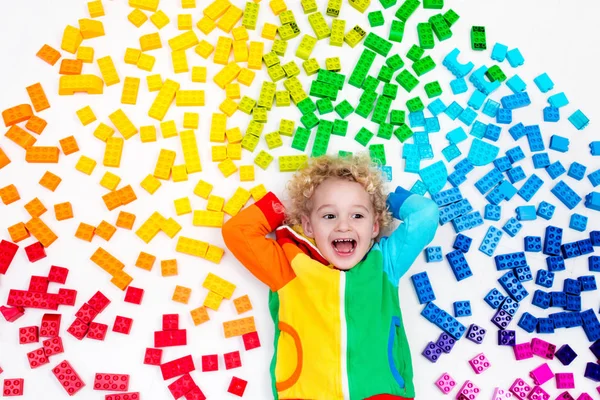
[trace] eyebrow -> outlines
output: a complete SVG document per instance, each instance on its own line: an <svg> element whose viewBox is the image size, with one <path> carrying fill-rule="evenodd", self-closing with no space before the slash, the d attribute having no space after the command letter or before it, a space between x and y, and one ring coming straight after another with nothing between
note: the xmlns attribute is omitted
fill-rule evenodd
<svg viewBox="0 0 600 400"><path fill-rule="evenodd" d="M325 204L321 206L315 211L318 212L323 208L329 207L333 207L335 205L331 204ZM353 205L353 207L358 207L363 209L368 213L369 213L369 209L366 207L362 205L356 204L357 205Z"/></svg>

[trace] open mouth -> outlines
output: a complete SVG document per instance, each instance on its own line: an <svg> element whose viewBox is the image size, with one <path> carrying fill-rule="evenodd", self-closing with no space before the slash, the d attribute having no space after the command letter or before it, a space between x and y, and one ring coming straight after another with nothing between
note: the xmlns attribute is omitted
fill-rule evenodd
<svg viewBox="0 0 600 400"><path fill-rule="evenodd" d="M352 239L336 239L332 241L332 246L338 255L347 256L353 254L357 244L356 240Z"/></svg>

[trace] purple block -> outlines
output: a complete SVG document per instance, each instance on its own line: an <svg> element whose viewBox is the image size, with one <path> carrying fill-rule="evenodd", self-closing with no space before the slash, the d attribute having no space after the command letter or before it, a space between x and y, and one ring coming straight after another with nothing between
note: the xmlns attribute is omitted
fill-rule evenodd
<svg viewBox="0 0 600 400"><path fill-rule="evenodd" d="M515 346L516 342L516 332L513 330L499 330L498 333L498 345L509 346Z"/></svg>
<svg viewBox="0 0 600 400"><path fill-rule="evenodd" d="M486 332L486 330L480 327L475 324L471 324L468 330L466 335L467 339L468 339L475 343L480 344L483 342Z"/></svg>
<svg viewBox="0 0 600 400"><path fill-rule="evenodd" d="M599 339L589 347L589 348L597 359L600 359L600 339Z"/></svg>
<svg viewBox="0 0 600 400"><path fill-rule="evenodd" d="M449 335L447 333L443 332L435 344L438 347L445 353L450 353L456 342L456 340Z"/></svg>
<svg viewBox="0 0 600 400"><path fill-rule="evenodd" d="M585 377L592 380L596 382L600 382L600 365L590 362L586 363L586 367L584 375Z"/></svg>
<svg viewBox="0 0 600 400"><path fill-rule="evenodd" d="M555 356L563 365L568 365L578 356L568 344L564 344L560 349L556 351Z"/></svg>
<svg viewBox="0 0 600 400"><path fill-rule="evenodd" d="M508 327L508 326L512 320L512 319L511 315L507 312L503 310L498 310L491 320L491 322L495 324L499 329L503 330Z"/></svg>
<svg viewBox="0 0 600 400"><path fill-rule="evenodd" d="M431 342L429 342L422 354L424 356L433 363L437 362L438 358L440 357L443 352L439 347L437 347L435 343Z"/></svg>

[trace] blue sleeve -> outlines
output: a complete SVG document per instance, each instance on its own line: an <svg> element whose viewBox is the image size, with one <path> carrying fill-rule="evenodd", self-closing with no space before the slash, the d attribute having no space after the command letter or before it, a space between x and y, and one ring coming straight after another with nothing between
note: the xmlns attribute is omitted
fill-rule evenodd
<svg viewBox="0 0 600 400"><path fill-rule="evenodd" d="M381 238L380 245L383 254L384 270L388 275L393 283L397 284L399 280L408 270L418 255L433 239L438 226L439 212L437 204L431 200L398 187L395 192L390 194L388 198L388 207L394 217L402 221L393 233L388 237Z"/></svg>

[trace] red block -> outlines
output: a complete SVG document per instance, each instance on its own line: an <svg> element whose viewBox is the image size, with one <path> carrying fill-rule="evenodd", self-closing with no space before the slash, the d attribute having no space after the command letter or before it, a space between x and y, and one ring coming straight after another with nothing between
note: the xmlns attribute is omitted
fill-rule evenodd
<svg viewBox="0 0 600 400"><path fill-rule="evenodd" d="M89 328L87 324L78 318L77 318L66 331L69 333L79 340L82 340L85 336Z"/></svg>
<svg viewBox="0 0 600 400"><path fill-rule="evenodd" d="M40 260L46 257L46 255L45 250L43 246L40 242L37 242L25 247L25 251L28 258L31 263L35 262Z"/></svg>
<svg viewBox="0 0 600 400"><path fill-rule="evenodd" d="M28 353L27 354L28 361L31 369L34 369L38 367L46 364L50 362L49 361L45 354L44 350L45 349L41 348L35 350Z"/></svg>
<svg viewBox="0 0 600 400"><path fill-rule="evenodd" d="M110 300L99 291L87 302L87 303L94 308L97 312L98 313L100 313L110 304Z"/></svg>
<svg viewBox="0 0 600 400"><path fill-rule="evenodd" d="M48 276L48 280L51 282L59 283L61 284L65 284L68 276L69 270L69 269L63 267L57 266L51 266L51 268Z"/></svg>
<svg viewBox="0 0 600 400"><path fill-rule="evenodd" d="M154 334L154 347L160 348L161 347L179 346L183 346L187 345L187 337L186 330L175 330L173 331L156 331Z"/></svg>
<svg viewBox="0 0 600 400"><path fill-rule="evenodd" d="M19 246L11 242L4 240L0 240L0 274L5 274L7 271L19 247Z"/></svg>
<svg viewBox="0 0 600 400"><path fill-rule="evenodd" d="M58 295L50 293L39 293L20 290L10 289L7 304L10 306L29 308L33 308L54 310L58 310Z"/></svg>
<svg viewBox="0 0 600 400"><path fill-rule="evenodd" d="M125 374L96 373L94 383L94 390L115 391L120 391L127 392L129 385L129 375Z"/></svg>
<svg viewBox="0 0 600 400"><path fill-rule="evenodd" d="M179 315L177 314L164 314L162 318L162 327L163 331L169 331L178 330L179 328Z"/></svg>
<svg viewBox="0 0 600 400"><path fill-rule="evenodd" d="M104 340L108 330L108 325L100 323L95 322L91 322L88 329L86 337L90 338L91 339L103 341Z"/></svg>
<svg viewBox="0 0 600 400"><path fill-rule="evenodd" d="M124 301L129 303L136 304L141 304L144 293L144 289L136 288L128 285Z"/></svg>
<svg viewBox="0 0 600 400"><path fill-rule="evenodd" d="M218 355L214 354L215 355L206 355L202 356L202 371L205 372L216 371L219 369L218 364Z"/></svg>
<svg viewBox="0 0 600 400"><path fill-rule="evenodd" d="M5 379L3 386L3 396L6 397L18 396L22 396L24 391L24 379L19 378L17 379Z"/></svg>
<svg viewBox="0 0 600 400"><path fill-rule="evenodd" d="M120 316L116 316L116 317L112 330L115 332L126 334L128 335L130 332L132 326L133 320L130 318Z"/></svg>
<svg viewBox="0 0 600 400"><path fill-rule="evenodd" d="M228 392L238 396L242 397L245 391L245 389L247 385L247 381L233 376L228 389Z"/></svg>
<svg viewBox="0 0 600 400"><path fill-rule="evenodd" d="M22 344L34 343L39 342L39 330L37 326L30 326L28 327L23 327L19 328L19 343Z"/></svg>
<svg viewBox="0 0 600 400"><path fill-rule="evenodd" d="M157 365L157 366L161 364L162 355L163 351L162 349L148 348L147 347L145 354L144 360L144 364L151 365Z"/></svg>
<svg viewBox="0 0 600 400"><path fill-rule="evenodd" d="M48 278L47 277L39 276L31 276L28 290L31 292L46 293L47 293L49 284Z"/></svg>
<svg viewBox="0 0 600 400"><path fill-rule="evenodd" d="M225 365L227 370L235 368L241 367L241 360L239 351L234 351L236 352L232 352L224 354Z"/></svg>
<svg viewBox="0 0 600 400"><path fill-rule="evenodd" d="M53 368L52 372L66 391L71 396L75 394L85 386L85 384L83 381L72 367L69 362L65 360Z"/></svg>
<svg viewBox="0 0 600 400"><path fill-rule="evenodd" d="M185 374L175 381L168 386L168 388L175 399L182 397L197 386L189 374Z"/></svg>
<svg viewBox="0 0 600 400"><path fill-rule="evenodd" d="M140 394L139 392L131 392L129 393L112 394L108 394L105 396L105 400L139 400L141 399Z"/></svg>
<svg viewBox="0 0 600 400"><path fill-rule="evenodd" d="M245 350L249 350L257 348L261 346L260 340L257 332L252 332L242 335L242 337L244 344Z"/></svg>
<svg viewBox="0 0 600 400"><path fill-rule="evenodd" d="M40 330L40 337L55 337L59 336L60 327L61 319L61 314L44 314L41 325Z"/></svg>
<svg viewBox="0 0 600 400"><path fill-rule="evenodd" d="M160 365L161 372L164 380L166 380L191 372L195 370L195 366L191 354L171 361Z"/></svg>
<svg viewBox="0 0 600 400"><path fill-rule="evenodd" d="M187 393L184 396L186 400L205 400L206 398L198 386L196 386L191 390Z"/></svg>
<svg viewBox="0 0 600 400"><path fill-rule="evenodd" d="M61 305L74 306L76 302L77 295L77 291L72 289L70 289L60 288L58 292L58 304Z"/></svg>
<svg viewBox="0 0 600 400"><path fill-rule="evenodd" d="M98 311L90 305L86 303L84 303L81 307L76 313L75 316L80 319L85 323L88 324L94 320L94 318L98 315Z"/></svg>
<svg viewBox="0 0 600 400"><path fill-rule="evenodd" d="M24 308L22 307L14 307L0 306L0 311L7 322L13 322L15 321L19 318L24 315Z"/></svg>
<svg viewBox="0 0 600 400"><path fill-rule="evenodd" d="M53 337L55 338L48 339L43 341L43 345L45 356L49 357L53 355L64 353L64 349L62 341L63 340L59 337Z"/></svg>

